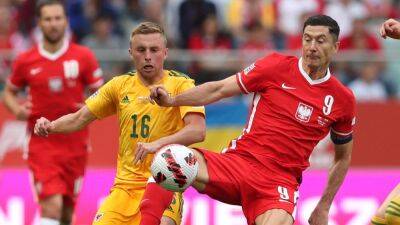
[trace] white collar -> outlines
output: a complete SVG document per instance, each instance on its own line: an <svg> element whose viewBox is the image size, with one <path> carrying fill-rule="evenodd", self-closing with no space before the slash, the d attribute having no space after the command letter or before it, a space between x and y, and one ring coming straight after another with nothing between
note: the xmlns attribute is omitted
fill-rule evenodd
<svg viewBox="0 0 400 225"><path fill-rule="evenodd" d="M298 66L301 73L303 77L307 80L309 84L313 85L322 83L328 80L331 76L330 69L328 68L325 76L321 78L316 80L312 80L311 78L303 68L302 65L302 56L298 61Z"/></svg>
<svg viewBox="0 0 400 225"><path fill-rule="evenodd" d="M61 56L68 50L69 44L68 38L64 38L63 43L60 49L57 51L53 53L51 53L45 50L43 45L43 41L40 41L38 45L39 53L41 56L50 60L54 61L56 60Z"/></svg>

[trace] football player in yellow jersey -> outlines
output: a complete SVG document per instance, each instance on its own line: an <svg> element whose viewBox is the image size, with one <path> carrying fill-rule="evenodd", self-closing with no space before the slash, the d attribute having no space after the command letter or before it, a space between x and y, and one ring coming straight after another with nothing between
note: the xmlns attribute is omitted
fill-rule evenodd
<svg viewBox="0 0 400 225"><path fill-rule="evenodd" d="M163 69L163 65L167 55L166 39L163 29L157 24L147 22L139 24L132 32L129 52L137 71L118 76L112 79L86 100L86 104L77 112L63 116L54 121L50 121L43 117L36 121L35 134L45 136L51 133L61 133L77 131L96 119L100 119L115 114L117 115L120 129L119 147L116 178L110 193L101 206L93 221L93 225L107 225L111 224L138 225L142 217L140 209L149 206L148 201L140 204L150 175L149 169L153 156L152 154L164 145L175 143L187 145L203 141L205 137L204 107L176 107L172 108L162 107L150 103L148 97L150 93L149 87L158 84L164 84L171 95L176 95L194 86L194 81L178 72ZM163 215L161 222L157 217L158 223L165 225L180 225L182 206L182 195L170 192L162 192L166 206L170 205ZM151 187L157 186L154 182L147 185Z"/></svg>
<svg viewBox="0 0 400 225"><path fill-rule="evenodd" d="M398 184L390 193L382 204L373 218L372 217L371 223L374 225L400 225L400 184ZM388 19L381 25L380 29L380 33L381 37L385 38L389 37L395 39L400 39L400 22L396 20L392 19Z"/></svg>

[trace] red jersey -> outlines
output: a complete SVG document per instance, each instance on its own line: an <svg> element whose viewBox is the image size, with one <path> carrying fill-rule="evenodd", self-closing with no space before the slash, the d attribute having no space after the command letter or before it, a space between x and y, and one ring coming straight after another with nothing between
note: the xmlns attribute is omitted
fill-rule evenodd
<svg viewBox="0 0 400 225"><path fill-rule="evenodd" d="M13 64L13 69L8 81L9 84L12 88L17 89L28 87L29 97L33 105L31 114L28 120L28 126L32 131L36 120L42 116L50 120L54 120L66 114L72 113L78 110L84 101L84 87L97 88L103 84L102 72L94 55L88 48L65 41L61 49L54 53L50 53L46 51L41 43L37 46L22 54L17 57ZM86 138L86 131L81 131L67 136L76 135L75 138ZM55 135L59 137L64 135Z"/></svg>
<svg viewBox="0 0 400 225"><path fill-rule="evenodd" d="M355 120L355 99L352 92L331 75L328 68L326 76L318 80L312 80L301 66L302 59L290 56L285 56L278 54L272 54L261 59L236 75L238 85L244 93L255 92L247 124L242 134L238 139L231 142L229 150L247 151L260 161L264 159L270 159L291 170L296 176L300 176L302 171L309 166L309 157L316 144L331 131L344 136L351 134Z"/></svg>

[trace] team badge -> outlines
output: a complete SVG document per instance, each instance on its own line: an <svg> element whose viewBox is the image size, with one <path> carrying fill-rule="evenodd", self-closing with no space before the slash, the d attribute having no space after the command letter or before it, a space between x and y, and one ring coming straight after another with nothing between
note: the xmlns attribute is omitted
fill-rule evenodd
<svg viewBox="0 0 400 225"><path fill-rule="evenodd" d="M310 119L313 111L313 107L310 106L300 102L297 109L295 117L297 119L302 122L309 122Z"/></svg>
<svg viewBox="0 0 400 225"><path fill-rule="evenodd" d="M61 78L59 77L52 77L54 78L50 78L48 82L49 87L50 91L55 92L55 93L58 92L62 91L63 86L63 82Z"/></svg>

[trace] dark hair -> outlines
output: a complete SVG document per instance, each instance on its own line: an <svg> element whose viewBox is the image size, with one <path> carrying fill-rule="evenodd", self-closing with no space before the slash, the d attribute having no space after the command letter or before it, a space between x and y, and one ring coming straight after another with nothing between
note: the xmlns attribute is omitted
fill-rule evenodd
<svg viewBox="0 0 400 225"><path fill-rule="evenodd" d="M340 29L338 23L332 18L326 15L313 15L315 16L310 16L304 23L303 30L303 34L305 29L308 26L325 26L329 28L329 33L333 36L335 40L338 40Z"/></svg>
<svg viewBox="0 0 400 225"><path fill-rule="evenodd" d="M40 17L41 15L41 10L44 6L53 5L58 5L62 6L63 9L66 16L66 9L64 4L63 1L59 0L38 0L35 7L35 13L37 17Z"/></svg>

